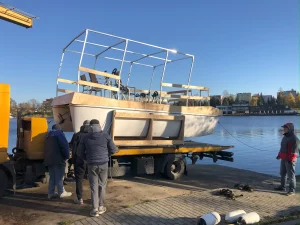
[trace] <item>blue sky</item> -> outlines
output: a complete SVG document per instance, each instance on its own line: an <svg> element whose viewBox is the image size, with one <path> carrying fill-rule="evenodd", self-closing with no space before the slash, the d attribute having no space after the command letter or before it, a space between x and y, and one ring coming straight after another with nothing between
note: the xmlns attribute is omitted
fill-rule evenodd
<svg viewBox="0 0 300 225"><path fill-rule="evenodd" d="M195 55L195 63L191 83L195 85L208 86L211 90L211 94L222 94L225 89L230 93L245 92L271 94L275 95L279 88L299 90L299 33L299 11L298 0L253 0L249 1L231 0L157 1L102 1L98 0L90 1L68 1L6 0L3 2L40 17L34 23L33 29L26 29L4 21L0 21L1 37L0 48L1 82L11 84L11 95L17 102L26 101L32 98L42 101L46 98L55 96L56 80L62 49L69 41L86 28L97 30L165 47L172 48ZM172 73L173 80L180 80L182 74L180 70L180 74ZM142 79L136 79L143 85L149 82Z"/></svg>

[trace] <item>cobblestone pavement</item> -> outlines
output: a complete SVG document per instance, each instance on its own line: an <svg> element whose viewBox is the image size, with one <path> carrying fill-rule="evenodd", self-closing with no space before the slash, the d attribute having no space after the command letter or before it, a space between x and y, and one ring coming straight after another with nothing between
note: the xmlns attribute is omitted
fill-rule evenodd
<svg viewBox="0 0 300 225"><path fill-rule="evenodd" d="M221 196L216 196L213 191L191 192L191 194L182 196L172 197L156 201L147 202L112 212L108 212L96 218L89 218L74 222L77 225L140 225L155 225L196 225L197 217L209 212L215 211L222 215L234 210L241 209L245 210L247 212L255 211L260 215L262 220L286 215L293 211L300 210L300 200L299 195L288 197L280 193L273 192L266 190L259 190L252 192L244 192L237 190L233 192L237 195L244 195L235 200L231 200Z"/></svg>

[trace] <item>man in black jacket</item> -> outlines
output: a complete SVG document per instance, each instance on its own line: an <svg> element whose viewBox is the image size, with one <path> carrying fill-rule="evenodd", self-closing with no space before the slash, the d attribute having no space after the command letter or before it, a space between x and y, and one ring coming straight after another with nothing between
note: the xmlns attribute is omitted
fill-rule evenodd
<svg viewBox="0 0 300 225"><path fill-rule="evenodd" d="M85 120L83 124L83 126L81 126L80 131L74 134L69 144L72 150L72 162L74 166L75 177L76 183L76 193L77 197L74 201L75 204L83 204L82 193L83 185L83 181L86 171L86 163L82 158L78 157L77 156L77 149L82 138L87 135L90 127L89 123L91 122L89 120Z"/></svg>
<svg viewBox="0 0 300 225"><path fill-rule="evenodd" d="M70 155L68 143L66 138L64 134L61 130L59 125L52 125L52 129L46 136L44 148L44 164L48 169L50 177L48 191L48 198L50 199L56 196L55 187L57 187L58 191L58 195L60 198L72 196L72 192L66 192L63 185L63 179L65 171L66 164L66 160L69 159Z"/></svg>
<svg viewBox="0 0 300 225"><path fill-rule="evenodd" d="M108 174L108 165L109 157L118 151L114 143L111 138L107 133L103 132L101 128L98 120L94 119L90 121L90 129L88 135L82 138L78 147L77 156L87 160L88 168L88 173L91 190L92 207L93 207L90 213L91 216L98 216L106 211L106 207L104 207L104 196L107 182Z"/></svg>

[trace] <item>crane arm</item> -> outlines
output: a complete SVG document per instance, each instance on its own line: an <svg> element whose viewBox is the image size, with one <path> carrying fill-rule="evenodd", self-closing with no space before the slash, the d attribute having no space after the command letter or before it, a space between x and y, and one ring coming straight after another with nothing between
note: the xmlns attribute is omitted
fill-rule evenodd
<svg viewBox="0 0 300 225"><path fill-rule="evenodd" d="M0 19L16 24L22 26L26 28L31 28L33 24L33 19L37 17L17 9L11 6L6 5L0 2Z"/></svg>

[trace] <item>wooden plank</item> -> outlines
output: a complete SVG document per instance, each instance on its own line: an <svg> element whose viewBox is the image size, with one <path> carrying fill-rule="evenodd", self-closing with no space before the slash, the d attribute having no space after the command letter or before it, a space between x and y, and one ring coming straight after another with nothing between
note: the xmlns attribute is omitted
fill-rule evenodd
<svg viewBox="0 0 300 225"><path fill-rule="evenodd" d="M115 123L115 116L116 112L114 109L112 118L111 131L110 132L112 140L114 141L114 137Z"/></svg>
<svg viewBox="0 0 300 225"><path fill-rule="evenodd" d="M184 140L184 130L185 124L185 120L186 119L182 120L180 130L178 137L178 140Z"/></svg>
<svg viewBox="0 0 300 225"><path fill-rule="evenodd" d="M115 114L115 118L120 118L137 119L145 119L162 120L184 120L185 117L184 116L180 116L164 115L149 114L141 113L134 113L120 112L116 112Z"/></svg>
<svg viewBox="0 0 300 225"><path fill-rule="evenodd" d="M152 140L153 136L152 137L153 131L153 119L150 119L149 121L149 125L146 139L148 140Z"/></svg>
<svg viewBox="0 0 300 225"><path fill-rule="evenodd" d="M77 82L75 81L70 80L61 78L58 78L57 81L59 82L71 84L77 84Z"/></svg>
<svg viewBox="0 0 300 225"><path fill-rule="evenodd" d="M163 97L170 98L184 99L188 99L203 100L210 100L210 97L200 96L194 96L178 95L166 95Z"/></svg>
<svg viewBox="0 0 300 225"><path fill-rule="evenodd" d="M67 93L72 93L75 91L63 89L58 88L57 90L58 92Z"/></svg>
<svg viewBox="0 0 300 225"><path fill-rule="evenodd" d="M79 70L80 71L90 73L91 73L105 77L114 78L112 79L120 80L120 76L111 74L109 73L104 72L92 69L87 68L85 67L81 67L80 65Z"/></svg>
<svg viewBox="0 0 300 225"><path fill-rule="evenodd" d="M210 100L210 97L196 96L198 98L177 98L173 99L172 97L172 99L168 99L168 102L179 101L186 101L186 99L190 99L201 100L208 100L206 101ZM195 97L193 96L187 96L190 97Z"/></svg>
<svg viewBox="0 0 300 225"><path fill-rule="evenodd" d="M191 86L180 84L164 83L162 83L162 86L169 87L183 88L192 89L200 90L205 91L209 91L209 88L201 86L195 86L189 85Z"/></svg>
<svg viewBox="0 0 300 225"><path fill-rule="evenodd" d="M187 92L191 92L191 90L181 90L177 91L171 91L166 93L169 94L174 94L181 93L186 94Z"/></svg>
<svg viewBox="0 0 300 225"><path fill-rule="evenodd" d="M78 84L86 86L89 86L101 89L109 90L114 91L119 91L119 88L109 86L101 84L99 84L91 82L79 80L78 83Z"/></svg>
<svg viewBox="0 0 300 225"><path fill-rule="evenodd" d="M180 145L184 143L184 141L182 140L114 140L115 145L118 146L155 146L172 145Z"/></svg>

